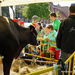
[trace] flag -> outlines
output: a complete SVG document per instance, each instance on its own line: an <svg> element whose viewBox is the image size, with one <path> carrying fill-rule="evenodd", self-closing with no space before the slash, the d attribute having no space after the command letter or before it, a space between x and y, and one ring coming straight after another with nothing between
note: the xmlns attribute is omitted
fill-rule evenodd
<svg viewBox="0 0 75 75"><path fill-rule="evenodd" d="M13 8L14 14L15 12L15 6L14 4Z"/></svg>
<svg viewBox="0 0 75 75"><path fill-rule="evenodd" d="M13 11L11 7L9 5L9 10L10 18L13 19Z"/></svg>

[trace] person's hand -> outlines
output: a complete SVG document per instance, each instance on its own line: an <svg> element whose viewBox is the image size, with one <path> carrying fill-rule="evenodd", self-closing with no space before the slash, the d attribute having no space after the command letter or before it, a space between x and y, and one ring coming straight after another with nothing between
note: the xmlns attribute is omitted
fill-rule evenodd
<svg viewBox="0 0 75 75"><path fill-rule="evenodd" d="M46 46L48 44L46 43L43 45Z"/></svg>
<svg viewBox="0 0 75 75"><path fill-rule="evenodd" d="M34 55L35 55L35 53L31 53Z"/></svg>
<svg viewBox="0 0 75 75"><path fill-rule="evenodd" d="M41 37L41 35L37 35L40 37Z"/></svg>
<svg viewBox="0 0 75 75"><path fill-rule="evenodd" d="M32 51L36 51L33 49L32 47Z"/></svg>
<svg viewBox="0 0 75 75"><path fill-rule="evenodd" d="M47 41L51 41L50 40L47 36L46 39Z"/></svg>

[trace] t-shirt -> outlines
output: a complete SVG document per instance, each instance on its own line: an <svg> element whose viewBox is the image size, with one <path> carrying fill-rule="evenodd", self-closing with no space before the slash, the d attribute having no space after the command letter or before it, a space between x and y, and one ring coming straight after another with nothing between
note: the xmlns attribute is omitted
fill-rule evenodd
<svg viewBox="0 0 75 75"><path fill-rule="evenodd" d="M58 30L61 22L60 21L59 19L58 21L58 17L53 23L53 28L54 30Z"/></svg>

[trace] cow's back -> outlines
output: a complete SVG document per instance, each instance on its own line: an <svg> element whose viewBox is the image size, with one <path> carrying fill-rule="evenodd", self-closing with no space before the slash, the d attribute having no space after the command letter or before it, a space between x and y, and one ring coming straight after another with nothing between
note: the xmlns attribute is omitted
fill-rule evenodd
<svg viewBox="0 0 75 75"><path fill-rule="evenodd" d="M19 43L18 37L18 33L15 26L14 22L10 19L5 17L0 16L0 54L3 55L7 56L8 52L11 54L15 51L13 49L17 49L17 47ZM11 52L10 50L11 48ZM14 48L14 47L15 47L16 48Z"/></svg>

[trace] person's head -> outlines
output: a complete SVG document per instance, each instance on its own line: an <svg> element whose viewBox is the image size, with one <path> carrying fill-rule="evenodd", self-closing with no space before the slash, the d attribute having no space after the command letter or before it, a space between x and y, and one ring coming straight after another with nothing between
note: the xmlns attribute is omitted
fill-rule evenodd
<svg viewBox="0 0 75 75"><path fill-rule="evenodd" d="M45 22L41 21L41 25L42 24Z"/></svg>
<svg viewBox="0 0 75 75"><path fill-rule="evenodd" d="M19 23L20 26L24 27L24 23L25 22L21 21Z"/></svg>
<svg viewBox="0 0 75 75"><path fill-rule="evenodd" d="M39 16L36 15L32 16L33 22L36 23L37 23L38 19L38 17Z"/></svg>
<svg viewBox="0 0 75 75"><path fill-rule="evenodd" d="M53 31L53 25L48 25L46 28L47 32L49 33Z"/></svg>
<svg viewBox="0 0 75 75"><path fill-rule="evenodd" d="M36 26L37 30L38 30L42 29L41 24L42 23L37 23Z"/></svg>
<svg viewBox="0 0 75 75"><path fill-rule="evenodd" d="M21 18L18 18L18 21L21 21Z"/></svg>
<svg viewBox="0 0 75 75"><path fill-rule="evenodd" d="M75 15L75 5L71 5L69 9L69 14L71 15Z"/></svg>
<svg viewBox="0 0 75 75"><path fill-rule="evenodd" d="M39 54L40 51L40 47L38 46L36 46L36 49Z"/></svg>
<svg viewBox="0 0 75 75"><path fill-rule="evenodd" d="M57 18L56 15L56 13L51 13L50 16L51 19L54 20Z"/></svg>
<svg viewBox="0 0 75 75"><path fill-rule="evenodd" d="M47 28L45 28L44 31L47 36L49 33L47 30Z"/></svg>

